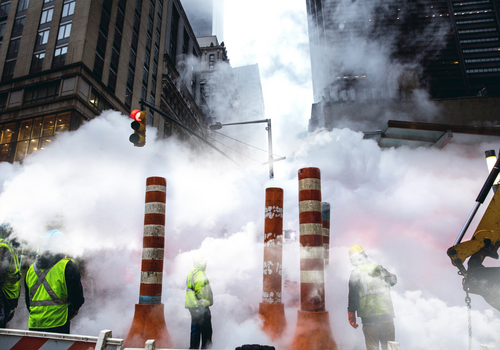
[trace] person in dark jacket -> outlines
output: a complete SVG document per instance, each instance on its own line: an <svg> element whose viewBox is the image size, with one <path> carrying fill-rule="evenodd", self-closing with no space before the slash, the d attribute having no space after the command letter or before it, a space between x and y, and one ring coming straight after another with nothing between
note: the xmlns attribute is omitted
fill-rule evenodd
<svg viewBox="0 0 500 350"><path fill-rule="evenodd" d="M85 300L79 270L73 260L66 258L65 254L61 253L61 248L65 246L68 242L63 233L58 230L50 230L43 237L35 263L27 270L25 281L25 300L29 313L29 330L70 334L70 322L78 313Z"/></svg>
<svg viewBox="0 0 500 350"><path fill-rule="evenodd" d="M6 328L8 322L13 318L15 310L18 304L18 300L20 295L20 282L21 276L18 255L15 248L19 247L19 243L17 242L16 238L11 236L12 228L6 225L0 225L0 328Z"/></svg>
<svg viewBox="0 0 500 350"><path fill-rule="evenodd" d="M188 273L186 284L185 308L189 309L191 316L191 320L190 349L200 349L200 337L201 339L201 349L209 348L212 342L212 332L211 315L209 307L213 304L213 296L210 283L205 273L207 261L203 254L199 253L193 257L194 268Z"/></svg>
<svg viewBox="0 0 500 350"><path fill-rule="evenodd" d="M363 248L358 245L352 245L349 250L349 257L354 268L351 273L349 284L348 315L349 322L353 328L357 328L356 315L362 319L363 331L367 350L379 350L379 342L383 350L387 350L389 341L395 341L394 312L390 291L390 287L394 286L397 282L397 277L389 272L381 266L373 263L369 260Z"/></svg>

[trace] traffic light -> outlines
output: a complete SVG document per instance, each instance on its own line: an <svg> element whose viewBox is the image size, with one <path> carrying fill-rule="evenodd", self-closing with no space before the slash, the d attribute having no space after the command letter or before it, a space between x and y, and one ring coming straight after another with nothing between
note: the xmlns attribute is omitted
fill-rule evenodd
<svg viewBox="0 0 500 350"><path fill-rule="evenodd" d="M146 115L146 111L141 111L136 109L131 112L130 116L134 120L131 124L131 126L134 131L134 133L130 135L129 140L131 142L137 147L143 147L145 143L146 139L146 121L147 123Z"/></svg>

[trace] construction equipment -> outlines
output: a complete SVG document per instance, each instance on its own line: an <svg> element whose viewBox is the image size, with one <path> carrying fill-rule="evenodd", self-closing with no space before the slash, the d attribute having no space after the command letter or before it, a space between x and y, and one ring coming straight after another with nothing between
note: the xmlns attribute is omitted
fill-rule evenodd
<svg viewBox="0 0 500 350"><path fill-rule="evenodd" d="M453 246L448 249L447 253L451 260L453 265L459 269L458 274L463 276L463 287L465 292L480 295L493 307L500 311L500 267L484 267L483 262L486 257L490 257L497 260L499 256L497 251L500 246L500 191L496 191L476 229L471 239L468 241L461 242L480 205L484 202L500 171L500 157L499 157L490 173L477 198L474 207L466 221ZM463 264L468 257L467 270Z"/></svg>

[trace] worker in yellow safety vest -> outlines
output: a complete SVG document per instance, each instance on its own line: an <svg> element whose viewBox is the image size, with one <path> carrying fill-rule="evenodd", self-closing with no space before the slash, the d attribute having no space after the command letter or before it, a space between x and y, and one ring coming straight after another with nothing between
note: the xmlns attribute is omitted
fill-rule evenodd
<svg viewBox="0 0 500 350"><path fill-rule="evenodd" d="M190 349L200 349L200 336L201 338L201 349L205 349L211 345L212 341L212 332L211 315L209 307L213 305L213 295L209 281L205 273L207 261L206 257L200 253L196 253L193 258L194 268L188 273L186 285L185 307L190 311L191 319Z"/></svg>
<svg viewBox="0 0 500 350"><path fill-rule="evenodd" d="M357 328L356 317L355 311L362 320L364 337L367 350L379 350L379 342L383 350L387 350L389 341L395 341L394 312L390 291L390 287L394 286L397 282L397 277L389 272L381 266L371 262L368 258L363 248L358 245L354 245L349 248L349 257L354 268L351 273L349 284L348 315L349 322L353 328Z"/></svg>
<svg viewBox="0 0 500 350"><path fill-rule="evenodd" d="M6 328L8 322L13 318L15 310L18 304L18 300L20 295L20 280L21 278L19 260L18 255L13 246L19 246L19 244L15 238L11 237L12 229L7 225L1 225L0 230L1 233L0 238L0 328Z"/></svg>
<svg viewBox="0 0 500 350"><path fill-rule="evenodd" d="M55 228L47 232L43 237L39 247L39 252L36 259L27 272L25 280L25 299L29 314L29 330L70 334L70 320L77 315L80 308L84 302L83 290L79 270L72 259L68 259L61 249L69 243L64 234Z"/></svg>

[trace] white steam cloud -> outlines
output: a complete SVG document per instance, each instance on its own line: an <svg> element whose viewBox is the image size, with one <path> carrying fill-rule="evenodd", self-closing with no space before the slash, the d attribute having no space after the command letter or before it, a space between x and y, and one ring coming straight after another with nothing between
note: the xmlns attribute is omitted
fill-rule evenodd
<svg viewBox="0 0 500 350"><path fill-rule="evenodd" d="M342 349L362 349L363 343L362 332L351 328L346 320L347 284L351 267L347 257L347 248L353 244L362 244L371 259L397 275L399 282L393 289L397 338L403 348L420 349L455 348L467 343L467 319L460 279L445 252L455 239L487 174L482 150L498 147L492 143L470 146L450 145L444 150L407 148L382 150L373 142L347 129L309 134L282 165L274 180L268 180L266 169L244 169L236 167L214 151L194 153L173 141L154 141L154 133L149 130L145 148L134 148L127 139L130 132L128 118L115 112L105 112L76 131L59 135L51 146L25 159L24 165L1 163L0 213L21 212L25 223L16 232L35 250L40 236L49 227L58 226L71 241L71 253L84 261L87 301L73 324L72 332L78 334L96 334L104 328L112 329L115 337L125 337L132 319L134 305L138 301L145 177L162 176L167 179L167 221L163 298L168 329L177 347L188 347L190 316L184 308L185 278L191 266L191 253L201 249L208 258L207 274L211 281L215 297L213 309L214 347L227 350L246 343L273 344L261 330L257 312L262 293L262 272L265 187L275 186L284 188L284 228L298 231L297 172L301 167L314 166L321 168L323 201L331 203L331 237L330 264L327 269L326 307L330 314L334 336ZM494 330L500 320L497 313L478 296L472 296L474 342L484 344L498 342ZM284 280L299 282L299 255L297 242L284 246ZM274 343L277 347L291 337L295 323L298 294L293 288L284 288L289 337ZM22 301L11 327L27 328L27 318Z"/></svg>

